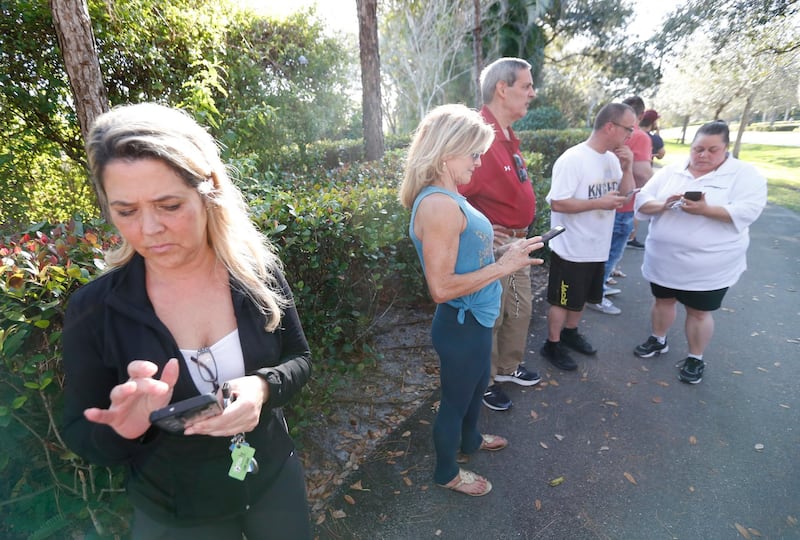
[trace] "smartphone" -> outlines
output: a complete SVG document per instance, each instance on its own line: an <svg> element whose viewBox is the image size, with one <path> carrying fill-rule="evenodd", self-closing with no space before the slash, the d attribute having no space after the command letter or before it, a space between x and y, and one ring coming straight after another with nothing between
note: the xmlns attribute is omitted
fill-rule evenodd
<svg viewBox="0 0 800 540"><path fill-rule="evenodd" d="M683 198L689 200L693 201L697 201L701 200L703 192L699 191L688 191L684 193Z"/></svg>
<svg viewBox="0 0 800 540"><path fill-rule="evenodd" d="M196 420L218 415L222 413L222 409L216 397L213 393L206 393L181 401L171 404L165 407L152 412L150 415L150 422L165 430L175 433L182 433L187 422L191 420Z"/></svg>
<svg viewBox="0 0 800 540"><path fill-rule="evenodd" d="M626 198L630 198L631 197L640 191L641 188L637 188L628 192L625 196Z"/></svg>
<svg viewBox="0 0 800 540"><path fill-rule="evenodd" d="M546 244L553 238L564 232L566 230L564 226L559 225L553 228L545 233L541 236L542 242Z"/></svg>

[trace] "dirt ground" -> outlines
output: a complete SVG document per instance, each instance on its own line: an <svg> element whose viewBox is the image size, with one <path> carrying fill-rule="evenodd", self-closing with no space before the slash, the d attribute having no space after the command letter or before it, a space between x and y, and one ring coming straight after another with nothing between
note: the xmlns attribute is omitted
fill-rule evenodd
<svg viewBox="0 0 800 540"><path fill-rule="evenodd" d="M381 360L363 372L353 383L348 392L340 392L329 411L311 428L306 430L299 442L302 449L300 455L305 465L308 494L313 520L318 523L325 518L329 498L366 459L379 459L372 455L379 442L397 428L431 397L438 384L438 359L431 345L430 329L433 305L422 309L391 308L376 319L375 346L382 356ZM535 298L546 289L547 267L532 267L531 278Z"/></svg>

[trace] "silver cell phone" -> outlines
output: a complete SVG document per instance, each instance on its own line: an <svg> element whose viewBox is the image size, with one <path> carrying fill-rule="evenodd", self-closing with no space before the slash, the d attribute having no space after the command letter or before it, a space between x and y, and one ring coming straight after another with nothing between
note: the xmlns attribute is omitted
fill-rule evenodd
<svg viewBox="0 0 800 540"><path fill-rule="evenodd" d="M213 393L206 393L184 400L169 405L165 407L152 412L150 415L150 422L165 430L175 433L182 433L187 422L191 420L196 420L218 415L222 413L222 409L216 397Z"/></svg>

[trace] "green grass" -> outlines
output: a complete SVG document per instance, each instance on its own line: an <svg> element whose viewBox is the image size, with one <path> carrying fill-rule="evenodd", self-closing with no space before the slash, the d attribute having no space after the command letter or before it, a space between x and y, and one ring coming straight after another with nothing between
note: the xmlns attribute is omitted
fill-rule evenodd
<svg viewBox="0 0 800 540"><path fill-rule="evenodd" d="M776 146L753 144L742 144L739 159L754 164L768 180L768 198L769 202L800 213L800 147ZM659 162L663 165L688 158L689 153L689 144L683 145L666 141L666 153L664 159Z"/></svg>

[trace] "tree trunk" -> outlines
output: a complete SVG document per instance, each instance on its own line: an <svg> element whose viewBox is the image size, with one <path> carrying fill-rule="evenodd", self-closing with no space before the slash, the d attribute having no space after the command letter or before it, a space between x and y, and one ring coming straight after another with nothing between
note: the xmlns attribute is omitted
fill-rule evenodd
<svg viewBox="0 0 800 540"><path fill-rule="evenodd" d="M483 68L482 63L482 39L481 16L481 11L480 0L474 0L475 21L473 33L473 48L475 72L475 82L476 108L480 109L483 104L482 93L480 82L480 75Z"/></svg>
<svg viewBox="0 0 800 540"><path fill-rule="evenodd" d="M363 127L365 146L365 157L367 161L379 160L384 154L384 141L382 125L380 72L380 61L377 26L377 0L356 0L358 13L359 27L359 37L362 89Z"/></svg>
<svg viewBox="0 0 800 540"><path fill-rule="evenodd" d="M753 101L755 98L755 93L751 93L747 98L745 104L740 120L739 129L738 129L734 146L732 153L733 157L738 159L741 144L741 140L748 123Z"/></svg>
<svg viewBox="0 0 800 540"><path fill-rule="evenodd" d="M681 145L685 144L686 134L688 126L690 119L690 115L685 115L683 121L680 143Z"/></svg>
<svg viewBox="0 0 800 540"><path fill-rule="evenodd" d="M72 91L76 110L83 138L86 140L90 128L96 117L109 109L108 97L103 82L86 0L50 0L50 7L59 44Z"/></svg>

